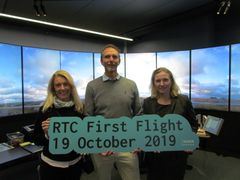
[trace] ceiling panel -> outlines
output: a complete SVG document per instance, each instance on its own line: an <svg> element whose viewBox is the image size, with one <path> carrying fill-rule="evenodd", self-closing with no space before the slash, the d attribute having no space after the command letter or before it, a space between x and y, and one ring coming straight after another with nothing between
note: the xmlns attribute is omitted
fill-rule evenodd
<svg viewBox="0 0 240 180"><path fill-rule="evenodd" d="M43 16L37 17L33 8L34 0L0 0L0 12L3 13L15 15L51 22L82 28L119 35L123 35L136 29L165 19L208 4L217 0L42 0L42 3L46 9L47 15L46 17ZM39 7L40 0L36 0L36 3ZM130 35L134 37L134 34Z"/></svg>

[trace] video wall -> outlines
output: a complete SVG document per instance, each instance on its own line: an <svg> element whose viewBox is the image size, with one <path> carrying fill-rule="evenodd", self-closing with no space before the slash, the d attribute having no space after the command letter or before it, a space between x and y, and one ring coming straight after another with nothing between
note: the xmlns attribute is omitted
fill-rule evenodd
<svg viewBox="0 0 240 180"><path fill-rule="evenodd" d="M143 53L133 53L121 54L121 63L118 69L119 74L135 81L138 87L141 98L150 97L150 81L152 72L158 67L168 67L173 73L182 93L189 96L195 108L240 112L240 44L222 46L182 51ZM48 82L51 76L56 70L61 69L67 70L74 78L80 98L84 100L85 89L89 81L100 76L105 72L100 62L100 53L88 52L75 52L36 48L19 46L0 43L0 117L25 113L29 113L38 111L39 107L43 102L46 96Z"/></svg>

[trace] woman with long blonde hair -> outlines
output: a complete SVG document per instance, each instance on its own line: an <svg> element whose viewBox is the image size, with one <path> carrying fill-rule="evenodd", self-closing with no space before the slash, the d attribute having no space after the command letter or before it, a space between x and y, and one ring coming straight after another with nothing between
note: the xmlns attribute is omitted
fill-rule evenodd
<svg viewBox="0 0 240 180"><path fill-rule="evenodd" d="M59 70L54 73L49 81L46 100L44 102L43 106L41 106L38 114L36 120L34 134L34 142L35 144L43 146L43 150L40 157L40 168L39 172L41 180L57 179L60 180L79 180L81 175L81 162L82 158L81 155L73 151L67 154L52 154L49 150L49 140L48 135L49 121L51 117L76 116L84 119L83 110L83 106L77 93L76 87L70 74L63 70Z"/></svg>
<svg viewBox="0 0 240 180"><path fill-rule="evenodd" d="M143 109L144 114L157 114L161 116L168 114L178 114L184 116L189 122L194 132L196 132L197 128L197 123L193 107L191 102L186 95L180 94L180 90L174 79L172 72L166 68L162 67L153 71L151 81L151 96L145 99L144 98ZM171 151L167 152L146 152L146 162L148 169L147 180L183 180L184 178L186 164L187 160L187 156L188 152L182 151Z"/></svg>

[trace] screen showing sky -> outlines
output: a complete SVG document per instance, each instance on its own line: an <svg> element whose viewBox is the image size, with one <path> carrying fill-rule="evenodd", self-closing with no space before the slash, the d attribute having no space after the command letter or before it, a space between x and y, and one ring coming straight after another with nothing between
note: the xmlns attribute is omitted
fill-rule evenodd
<svg viewBox="0 0 240 180"><path fill-rule="evenodd" d="M12 45L0 44L0 116L2 116L13 115L22 113L22 82L21 73L22 75L21 66L21 47Z"/></svg>
<svg viewBox="0 0 240 180"><path fill-rule="evenodd" d="M190 66L189 60L190 62L189 55L189 51L178 51L174 52L165 52L157 53L157 67L165 67L169 69L172 72L175 79L182 93L189 96L189 64Z"/></svg>
<svg viewBox="0 0 240 180"><path fill-rule="evenodd" d="M232 53L231 70L231 103L230 110L233 111L240 111L240 44L236 44L231 46Z"/></svg>
<svg viewBox="0 0 240 180"><path fill-rule="evenodd" d="M172 71L179 86L183 94L189 95L189 89L191 94L191 99L195 108L209 109L226 111L228 110L240 112L240 44L235 44L230 46L225 46L197 49L189 51L160 52L146 53L133 53L121 54L121 62L118 68L119 74L130 79L135 81L138 87L140 96L143 98L150 96L150 81L152 73L157 67L166 67ZM4 44L0 44L0 116L5 116L19 114L23 112L22 107L24 107L24 113L32 112L36 112L46 97L47 93L47 87L49 79L56 70L63 69L69 72L73 77L80 97L84 100L85 90L88 82L100 76L104 73L104 68L101 63L100 58L100 53L84 52L75 52L26 47ZM229 68L230 56L231 58L231 75L229 75ZM228 107L228 97L230 97L230 107ZM190 76L191 71L191 82L189 82ZM231 56L229 54L231 46Z"/></svg>
<svg viewBox="0 0 240 180"><path fill-rule="evenodd" d="M155 53L130 53L128 54L126 54L126 77L136 82L139 92L139 93L141 97L146 97L150 96L150 88L149 90L151 77L152 72L156 69L156 57Z"/></svg>
<svg viewBox="0 0 240 180"><path fill-rule="evenodd" d="M192 79L191 86L191 93L192 101L195 107L202 108L222 110L228 110L228 102L229 80L229 46L222 46L220 47L206 48L202 49L192 50L192 67L191 81Z"/></svg>
<svg viewBox="0 0 240 180"><path fill-rule="evenodd" d="M61 69L65 70L70 73L73 78L74 81L77 88L78 93L81 99L84 99L86 86L89 81L93 80L93 53L75 52L71 52L61 51Z"/></svg>
<svg viewBox="0 0 240 180"><path fill-rule="evenodd" d="M44 100L46 98L47 92L47 88L48 82L52 75L55 71L60 69L60 51L44 49L25 47L23 49L23 67L24 97L24 108L25 112L28 112L37 111L40 105Z"/></svg>

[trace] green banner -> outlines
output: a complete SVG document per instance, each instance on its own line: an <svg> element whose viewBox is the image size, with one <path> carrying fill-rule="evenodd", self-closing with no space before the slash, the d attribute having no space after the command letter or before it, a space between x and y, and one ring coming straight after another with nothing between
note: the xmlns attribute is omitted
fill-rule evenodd
<svg viewBox="0 0 240 180"><path fill-rule="evenodd" d="M118 152L128 152L136 150L138 148L145 151L174 151L187 150L191 151L197 148L199 144L199 138L192 130L187 120L182 116L175 114L169 114L162 117L155 115L148 115L136 116L131 119L131 118L126 117L107 119L102 116L93 116L85 117L83 120L77 117L52 117L50 121L49 136L50 143L49 148L50 152L54 154L66 154L73 150L80 153L97 153L109 151Z"/></svg>

